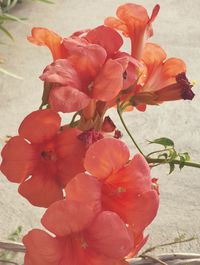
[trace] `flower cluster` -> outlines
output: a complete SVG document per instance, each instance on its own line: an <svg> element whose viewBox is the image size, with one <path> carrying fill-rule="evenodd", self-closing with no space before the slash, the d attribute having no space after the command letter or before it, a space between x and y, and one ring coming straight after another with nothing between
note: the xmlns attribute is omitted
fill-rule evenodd
<svg viewBox="0 0 200 265"><path fill-rule="evenodd" d="M12 137L2 150L1 170L10 182L19 183L19 193L35 206L47 208L41 220L42 224L50 233L37 229L33 229L24 237L23 242L26 248L25 265L123 265L128 264L125 257L134 257L149 238L143 234L145 229L152 221L156 215L159 204L159 194L156 179L151 179L150 168L145 158L140 152L131 158L127 145L119 139L123 136L109 116L105 116L107 110L116 105L120 106L122 111L131 111L134 107L141 111L145 111L147 105L153 105L168 101L193 98L192 86L186 76L186 66L182 60L175 58L169 58L161 47L147 41L153 35L152 24L159 11L159 5L155 6L150 17L144 7L132 3L120 6L117 10L117 18L111 17L106 18L104 24L93 29L77 31L70 36L63 38L57 34L45 28L33 28L32 33L27 39L36 45L47 46L52 54L53 62L45 68L40 78L44 83L42 102L40 109L33 112L24 119L19 128L19 135ZM68 124L62 124L59 112L67 113L75 112L72 121ZM131 44L131 53L121 50L124 40L118 31L122 32L124 37L130 38Z"/></svg>

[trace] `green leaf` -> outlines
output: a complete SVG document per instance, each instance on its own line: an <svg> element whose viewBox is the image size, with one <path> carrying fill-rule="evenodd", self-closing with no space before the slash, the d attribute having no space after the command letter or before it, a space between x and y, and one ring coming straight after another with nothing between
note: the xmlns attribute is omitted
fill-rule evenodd
<svg viewBox="0 0 200 265"><path fill-rule="evenodd" d="M23 21L28 19L24 18L19 18L15 16L8 14L2 14L4 15L0 16L0 20L6 21L5 20L13 21L17 22L24 23Z"/></svg>
<svg viewBox="0 0 200 265"><path fill-rule="evenodd" d="M158 156L159 160L161 158L162 160L162 158L167 160L168 156L168 154L166 153L161 153L163 154L159 154Z"/></svg>
<svg viewBox="0 0 200 265"><path fill-rule="evenodd" d="M49 4L55 4L53 1L49 0L36 0L42 2Z"/></svg>
<svg viewBox="0 0 200 265"><path fill-rule="evenodd" d="M15 40L14 39L13 37L7 29L1 25L0 26L0 30L4 32L11 40Z"/></svg>
<svg viewBox="0 0 200 265"><path fill-rule="evenodd" d="M182 153L183 157L184 155L185 161L189 161L190 159L190 154L189 156L188 152Z"/></svg>
<svg viewBox="0 0 200 265"><path fill-rule="evenodd" d="M22 226L18 226L17 229L8 236L8 239L12 241L19 241L21 236L22 228Z"/></svg>
<svg viewBox="0 0 200 265"><path fill-rule="evenodd" d="M150 144L158 144L162 145L166 148L167 147L174 147L174 143L171 139L163 137L161 138L159 138L152 141L149 141Z"/></svg>
<svg viewBox="0 0 200 265"><path fill-rule="evenodd" d="M185 157L181 155L179 155L180 159L179 169L181 170L184 166L185 164Z"/></svg>
<svg viewBox="0 0 200 265"><path fill-rule="evenodd" d="M169 174L171 174L175 169L175 165L173 163L169 163L170 169Z"/></svg>
<svg viewBox="0 0 200 265"><path fill-rule="evenodd" d="M173 149L170 149L169 152L169 156L171 161L175 160L177 156L177 152Z"/></svg>

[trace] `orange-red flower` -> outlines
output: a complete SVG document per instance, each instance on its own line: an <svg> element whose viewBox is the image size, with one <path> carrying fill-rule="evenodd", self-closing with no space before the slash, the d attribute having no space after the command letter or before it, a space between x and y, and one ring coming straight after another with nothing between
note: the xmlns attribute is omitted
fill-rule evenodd
<svg viewBox="0 0 200 265"><path fill-rule="evenodd" d="M114 211L128 224L132 225L134 228L134 234L141 234L147 225L149 225L156 215L159 203L158 192L152 188L152 182L150 176L150 169L147 162L140 154L136 154L129 162L129 156L130 156L128 148L122 141L110 138L104 138L91 145L86 153L84 165L86 170L102 182L102 209Z"/></svg>
<svg viewBox="0 0 200 265"><path fill-rule="evenodd" d="M119 50L123 43L121 36L114 30L109 27L102 25L90 30L82 30L74 33L68 38L64 38L60 36L56 33L46 28L36 27L32 28L31 36L28 36L28 40L32 43L41 46L47 46L50 50L52 54L54 60L68 58L69 54L69 47L66 45L65 40L73 39L82 41L87 40L88 43L95 44L104 48L106 52L108 57L110 57Z"/></svg>
<svg viewBox="0 0 200 265"><path fill-rule="evenodd" d="M152 23L155 19L158 13L160 8L158 4L155 6L152 12L151 17L149 17L147 12L145 8L143 6L131 3L128 3L123 5L119 6L116 12L118 18L113 17L109 17L105 19L105 25L109 26L115 29L122 31L124 35L130 38L131 40L131 55L138 60L140 60L142 53L144 45L147 39L153 35L152 24Z"/></svg>
<svg viewBox="0 0 200 265"><path fill-rule="evenodd" d="M94 177L83 174L78 174L74 180L77 184L76 187L81 195L80 197L73 197L74 191L70 189L70 194L67 195L67 199L56 202L49 207L42 218L42 224L51 232L57 236L54 237L41 230L34 229L25 236L23 240L27 251L25 257L25 265L51 265L64 265L68 264L73 265L122 265L127 264L123 259L130 251L133 245L133 241L129 231L124 223L117 214L109 211L102 211L99 203L101 191L99 182ZM100 207L96 208L97 204Z"/></svg>
<svg viewBox="0 0 200 265"><path fill-rule="evenodd" d="M192 86L186 77L186 65L181 59L173 58L166 59L167 55L161 47L155 44L149 43L145 47L143 53L142 59L144 63L143 75L141 76L140 83L138 90L133 98L133 105L148 104L152 105L161 103L164 101L170 101L182 99L186 100L187 99L191 100L194 96L192 89L191 91Z"/></svg>
<svg viewBox="0 0 200 265"><path fill-rule="evenodd" d="M12 137L5 146L2 151L2 159L1 170L4 174L11 182L20 183L19 189L19 193L30 201L34 205L43 207L47 207L53 202L63 198L63 189L68 182L78 173L83 170L83 159L85 152L85 144L76 137L81 133L76 129L72 129L68 128L63 131L60 131L61 118L55 111L47 109L35 111L30 114L24 119L19 128L19 136Z"/></svg>
<svg viewBox="0 0 200 265"><path fill-rule="evenodd" d="M61 37L56 33L48 29L39 27L39 28L34 27L32 30L31 35L32 36L28 36L28 40L32 43L41 46L47 46L50 50L52 54L54 60L64 58L64 51L61 44L62 42L62 37Z"/></svg>
<svg viewBox="0 0 200 265"><path fill-rule="evenodd" d="M94 50L92 46L91 52L84 49L88 49L88 47L84 48L80 45L76 48L81 50L76 53L80 55L75 56L76 52L70 59L57 60L46 68L41 78L43 81L54 84L49 95L49 103L51 107L57 111L68 112L72 112L81 110L89 105L89 104L92 99L104 101L109 101L116 97L123 87L123 74L129 62L125 62L119 59L109 59L105 62L106 53L103 53L103 48L96 46Z"/></svg>
<svg viewBox="0 0 200 265"><path fill-rule="evenodd" d="M74 34L70 37L62 39L55 33L43 28L33 28L32 35L28 38L30 41L39 45L45 45L49 47L52 53L55 62L47 67L40 78L44 81L53 85L46 96L47 101L53 109L64 112L72 112L81 110L87 107L90 103L92 99L107 102L114 99L122 89L125 89L136 80L135 67L138 63L131 56L126 53L118 52L123 43L121 36L115 30L102 25L94 29Z"/></svg>

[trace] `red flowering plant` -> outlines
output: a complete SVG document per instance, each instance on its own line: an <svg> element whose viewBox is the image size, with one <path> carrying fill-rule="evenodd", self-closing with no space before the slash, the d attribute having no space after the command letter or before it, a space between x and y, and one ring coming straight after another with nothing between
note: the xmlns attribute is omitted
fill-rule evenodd
<svg viewBox="0 0 200 265"><path fill-rule="evenodd" d="M19 134L8 141L2 151L1 170L8 180L19 184L19 193L35 206L47 208L41 220L42 224L48 231L33 229L22 239L26 249L25 265L128 265L127 257L134 257L146 242L149 237L144 235L144 230L155 218L159 205L159 190L156 178L151 178L151 168L155 165L166 163L170 165L170 173L176 165L200 167L197 163L191 162L187 153L180 154L175 151L173 141L167 138L160 138L151 142L163 145L166 149L145 155L135 141L123 118L123 111L132 111L134 107L141 111L145 111L147 105L158 105L166 101L191 100L194 96L192 85L186 77L186 65L181 59L169 58L159 45L147 41L153 34L152 24L159 11L159 5L155 6L150 17L144 7L131 3L120 6L117 10L117 17L107 17L104 24L92 29L78 31L64 38L46 28L33 28L29 41L37 45L49 47L54 61L46 67L40 77L45 84L40 109L32 112L22 122L18 130ZM122 134L111 119L106 113L110 107L115 107L124 127L138 151L131 158L128 146L121 140ZM70 124L63 124L58 112L67 113L75 112ZM122 50L123 37L131 39L131 53Z"/></svg>

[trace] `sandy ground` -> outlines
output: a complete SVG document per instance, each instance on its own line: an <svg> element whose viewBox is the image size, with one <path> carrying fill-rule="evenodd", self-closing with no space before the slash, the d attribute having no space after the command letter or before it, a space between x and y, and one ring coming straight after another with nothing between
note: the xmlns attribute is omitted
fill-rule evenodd
<svg viewBox="0 0 200 265"><path fill-rule="evenodd" d="M0 79L0 135L2 139L6 135L15 135L18 127L25 115L38 108L42 91L42 84L38 77L46 64L51 62L50 54L47 49L33 46L25 40L33 26L41 26L50 28L64 36L66 36L79 29L94 27L102 23L105 16L114 15L116 7L123 2L116 0L70 0L56 0L56 5L47 5L33 1L27 2L13 10L13 14L23 17L29 17L28 21L24 24L17 23L8 25L15 38L14 44L2 36L7 45L1 47L1 52L6 58L5 68L23 77L23 80L17 80L1 74ZM191 80L197 80L197 85L195 89L196 96L192 102L183 101L164 104L159 107L149 107L145 113L133 112L125 115L131 130L142 147L147 152L149 148L145 139L153 139L164 136L175 139L178 151L188 151L194 160L199 161L200 107L200 93L198 87L199 72L200 66L199 60L200 56L200 21L199 17L200 7L200 0L160 0L161 11L154 25L155 37L151 40L160 44L166 51L170 57L179 57L185 60L188 66L188 75ZM188 238L192 236L200 237L200 171L196 169L186 168L180 172L177 168L174 174L168 176L168 168L163 166L155 169L152 174L159 179L161 194L161 201L158 215L154 222L147 231L150 235L150 240L146 247L171 241L179 235L184 235ZM9 233L16 229L18 225L22 225L24 233L34 227L38 227L43 209L35 208L29 205L26 200L20 197L16 191L18 187L14 184L8 183L5 177L0 175L0 239L6 239ZM162 248L156 252L200 252L200 239L191 242ZM137 3L145 5L150 12L157 1L151 0L138 0ZM124 132L124 139L129 145L134 154L135 150ZM114 109L110 114L116 116ZM122 129L119 120L117 125ZM3 139L0 144L3 146Z"/></svg>

